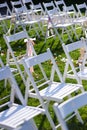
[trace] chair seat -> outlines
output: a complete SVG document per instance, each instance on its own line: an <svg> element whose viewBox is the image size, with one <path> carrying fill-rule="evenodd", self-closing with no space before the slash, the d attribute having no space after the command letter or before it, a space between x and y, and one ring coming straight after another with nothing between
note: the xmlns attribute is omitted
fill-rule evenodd
<svg viewBox="0 0 87 130"><path fill-rule="evenodd" d="M87 18L85 17L80 17L82 18L77 18L72 21L75 23L82 23L87 21Z"/></svg>
<svg viewBox="0 0 87 130"><path fill-rule="evenodd" d="M55 25L55 27L60 28L64 28L65 26L65 28L74 24L75 23L72 22L68 23L62 23Z"/></svg>
<svg viewBox="0 0 87 130"><path fill-rule="evenodd" d="M82 85L78 84L64 83L60 84L62 83L55 83L57 82L54 83L50 86L40 91L41 96L48 100L52 100L55 101L60 102L64 99L63 98L76 91L77 90L81 89L82 87L83 89Z"/></svg>
<svg viewBox="0 0 87 130"><path fill-rule="evenodd" d="M16 104L12 104L14 105L8 109L3 111L3 112L0 113L0 126L4 127L5 128L18 128L16 127L22 124L26 121L27 121L32 118L45 111L41 110L43 109L33 107L20 105Z"/></svg>
<svg viewBox="0 0 87 130"><path fill-rule="evenodd" d="M87 67L85 67L83 71L79 71L77 74L79 78L80 77L85 80L87 79Z"/></svg>

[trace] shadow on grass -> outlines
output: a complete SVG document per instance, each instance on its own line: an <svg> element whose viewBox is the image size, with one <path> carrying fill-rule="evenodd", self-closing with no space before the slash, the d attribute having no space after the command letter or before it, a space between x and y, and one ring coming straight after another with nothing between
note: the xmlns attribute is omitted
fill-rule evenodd
<svg viewBox="0 0 87 130"><path fill-rule="evenodd" d="M39 49L41 50L38 50L38 54L41 54L39 53L43 52L44 49L46 45L44 43Z"/></svg>
<svg viewBox="0 0 87 130"><path fill-rule="evenodd" d="M46 116L44 115L39 127L38 130L44 130L44 129L43 126L44 128L44 123L46 119Z"/></svg>

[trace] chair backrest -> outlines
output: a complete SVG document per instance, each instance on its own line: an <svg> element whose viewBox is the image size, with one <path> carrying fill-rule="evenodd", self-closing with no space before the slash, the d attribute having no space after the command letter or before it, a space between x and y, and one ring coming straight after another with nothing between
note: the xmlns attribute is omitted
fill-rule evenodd
<svg viewBox="0 0 87 130"><path fill-rule="evenodd" d="M87 16L86 13L87 15L87 6L85 2L81 4L76 4L76 8L78 12L78 16L80 16L78 17ZM83 14L84 14L84 15L83 16Z"/></svg>
<svg viewBox="0 0 87 130"><path fill-rule="evenodd" d="M29 10L34 7L34 4L32 0L22 0L23 3L25 7Z"/></svg>
<svg viewBox="0 0 87 130"><path fill-rule="evenodd" d="M2 17L3 17L6 16L4 17L11 15L11 11L7 3L5 1L4 3L0 3L0 12ZM3 11L2 12L2 10L3 10Z"/></svg>
<svg viewBox="0 0 87 130"><path fill-rule="evenodd" d="M17 14L16 15L16 21L19 21L20 25L24 24L23 23L24 18L26 20L27 9L26 8L21 1L11 1L11 2L13 9L13 13Z"/></svg>
<svg viewBox="0 0 87 130"><path fill-rule="evenodd" d="M8 105L9 106L11 106L12 103L15 103L15 97L19 99L24 106L25 104L26 106L25 101L17 84L16 80L14 78L12 73L11 72L10 68L7 66L2 66L4 67L0 67L0 84L2 84L0 88L0 108L2 108ZM4 80L7 79L9 83L5 88L4 86Z"/></svg>
<svg viewBox="0 0 87 130"><path fill-rule="evenodd" d="M22 0L23 3L29 3L33 4L33 1L31 0Z"/></svg>
<svg viewBox="0 0 87 130"><path fill-rule="evenodd" d="M9 43L15 41L26 38L29 39L29 37L26 31L22 31L17 33L16 33L12 35L4 35L4 39L6 36L6 38Z"/></svg>
<svg viewBox="0 0 87 130"><path fill-rule="evenodd" d="M73 22L74 19L76 19L76 15L77 17L76 12L74 5L73 4L68 6L63 6L63 10L65 13L65 17L69 20L67 21Z"/></svg>
<svg viewBox="0 0 87 130"><path fill-rule="evenodd" d="M43 17L41 18L45 17L45 13L41 4L41 3L34 5L33 11L32 8L31 8L33 15L34 13L38 16L37 19L40 15L40 18Z"/></svg>
<svg viewBox="0 0 87 130"><path fill-rule="evenodd" d="M70 113L71 114L80 108L86 105L87 105L87 99L86 101L87 97L87 92L85 92L83 93L78 95L64 102L59 105L56 103L54 105L54 110L57 117L61 125L62 129L63 130L69 130L67 125L65 121L66 116L67 117L69 117Z"/></svg>
<svg viewBox="0 0 87 130"><path fill-rule="evenodd" d="M7 32L9 28L7 23L6 20L11 19L12 16L11 15L12 13L7 3L8 2L3 2L5 3L0 3L0 25L2 26L4 33L8 33Z"/></svg>
<svg viewBox="0 0 87 130"><path fill-rule="evenodd" d="M13 8L12 12L15 12L15 9L21 7L23 7L23 5L21 1L11 1L12 6ZM23 10L22 9L22 11L23 11Z"/></svg>
<svg viewBox="0 0 87 130"><path fill-rule="evenodd" d="M35 7L35 6L32 0L22 0L24 6L28 12L28 14L31 13L29 14L34 14L35 17L35 11L34 13ZM32 19L31 17L29 20ZM32 15L31 16L32 18Z"/></svg>
<svg viewBox="0 0 87 130"><path fill-rule="evenodd" d="M71 56L71 52L76 53L76 51L81 50L79 49L84 48L87 53L87 49L86 40L82 38L82 39L73 43L67 44L68 45L62 44L63 49L68 60L67 60L64 72L64 79L66 79L66 77L71 78L77 79L77 83L78 81L80 84L80 79L79 79L77 74L77 70L81 68L77 67L75 69L74 62L73 64L74 60L76 61L77 59L77 62L80 56L80 53L79 55L76 60L75 57L77 56L73 57ZM82 62L82 66L85 66L86 61L87 57L86 56L86 52L85 54ZM71 70L68 68L71 67Z"/></svg>
<svg viewBox="0 0 87 130"><path fill-rule="evenodd" d="M63 9L69 13L67 14L70 14L70 16L72 12L73 16L77 16L76 15L76 11L74 5L70 5L64 8ZM72 17L72 16L71 15L71 17ZM74 17L74 18L75 18L76 17ZM70 13L70 12L71 12L71 13Z"/></svg>
<svg viewBox="0 0 87 130"><path fill-rule="evenodd" d="M49 2L45 2L47 3L43 2L43 7L44 5L45 12L48 16L52 16L58 13L58 11L53 2L54 1Z"/></svg>
<svg viewBox="0 0 87 130"><path fill-rule="evenodd" d="M54 3L56 7L57 7L59 11L63 11L63 8L66 8L66 4L65 4L64 0L55 0Z"/></svg>

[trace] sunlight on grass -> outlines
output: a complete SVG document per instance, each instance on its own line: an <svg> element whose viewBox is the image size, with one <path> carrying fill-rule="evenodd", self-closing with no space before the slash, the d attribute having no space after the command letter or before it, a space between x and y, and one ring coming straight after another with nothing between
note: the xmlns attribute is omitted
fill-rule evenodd
<svg viewBox="0 0 87 130"><path fill-rule="evenodd" d="M40 36L41 37L36 39L34 47L37 54L39 54L46 51L47 48L50 48L53 54L57 64L59 66L60 70L62 73L63 75L65 63L64 59L66 58L60 42L58 37L50 38L51 39L46 39L46 43L45 41L45 37L43 36L42 36L41 32L39 32ZM87 109L86 107L81 110L81 115L84 121L84 125L82 125L79 123L78 123L76 119L71 120L73 121L68 122L69 128L69 130L87 130ZM39 115L41 116L35 117L35 120L37 124L39 130L51 130L50 125L47 119L44 115ZM3 34L4 34L2 29L0 26L0 45L1 49L0 52L0 56L5 64L6 64L6 52L7 48L5 42L3 38ZM25 43L23 41L16 43L15 41L12 45L13 49L14 50L16 51L16 55L23 54L26 52L25 47L26 49ZM50 113L56 125L57 121L52 108L53 102L51 102L49 108ZM24 93L25 89L19 76L17 79L17 80L20 86L20 88L24 95ZM27 104L31 105L35 105L35 107L38 103L39 102L35 99L29 99L29 103ZM65 44L67 44L71 42L69 41L67 36L66 33L63 36L63 40ZM81 29L77 30L77 34L79 35L79 39L80 39L82 35L83 37L82 31ZM87 81L84 81L83 84L86 91L87 89ZM78 60L79 52L78 50L78 52L74 54L73 52L72 56L78 57L77 58ZM32 36L32 33L35 37L35 33L33 29L30 33L30 36ZM72 34L73 41L76 41L76 38L74 34ZM46 70L49 75L49 67L44 68L46 69L48 70ZM67 82L71 82L69 78L67 81ZM0 89L0 94L2 90L3 89ZM76 81L72 80L73 83ZM60 130L60 129L61 128L57 129Z"/></svg>

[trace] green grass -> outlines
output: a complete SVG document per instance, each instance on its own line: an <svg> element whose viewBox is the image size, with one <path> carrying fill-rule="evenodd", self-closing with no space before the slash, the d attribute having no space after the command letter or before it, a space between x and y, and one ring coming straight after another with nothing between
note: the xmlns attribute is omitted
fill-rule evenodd
<svg viewBox="0 0 87 130"><path fill-rule="evenodd" d="M65 57L64 51L63 50L61 46L61 44L58 38L59 37L48 39L47 38L46 42L44 42L45 40L44 35L43 37L40 31L40 38L37 38L36 42L35 40L35 44L34 47L37 54L39 54L46 51L47 48L50 48L56 60L58 67L59 65L60 70L62 73L63 75L65 63L60 60L64 57ZM80 110L81 115L84 121L84 124L83 125L78 122L76 118L75 118L68 122L69 128L69 130L87 130L87 107L84 107L84 108ZM37 117L35 117L35 121L37 125L39 130L51 130L51 127L47 119L44 115L40 115ZM3 32L1 27L0 29L0 37L1 57L4 63L6 63L6 53L7 47L3 38ZM12 45L13 50L16 51L16 55L24 54L25 53L25 49L26 47L24 42L23 41L16 42L15 41ZM57 120L53 111L52 104L53 106L53 102L51 102L49 106L49 110L52 117L55 123L56 124L57 124ZM21 79L20 76L16 78L17 81L23 94L24 94L25 89ZM29 99L28 105L32 105L36 106L38 104L38 100L36 99ZM67 36L66 33L63 37L64 40L66 44L70 43L70 41L69 41ZM0 95L7 93L0 87ZM78 60L79 52L79 51L76 53L74 53L71 55L77 57ZM85 82L84 80L83 84L86 91L87 89L86 80ZM81 38L82 35L81 30L80 30L77 32ZM75 35L72 35L73 40L76 41L76 39ZM49 76L49 70L47 66L46 70ZM68 79L67 82L70 82L71 80ZM73 80L72 80L73 83L75 81ZM57 130L61 130L60 128ZM31 34L29 35L32 35L32 31ZM0 84L1 87L2 84ZM33 33L35 36L34 32Z"/></svg>

